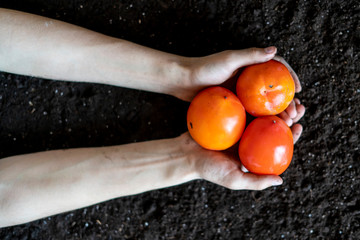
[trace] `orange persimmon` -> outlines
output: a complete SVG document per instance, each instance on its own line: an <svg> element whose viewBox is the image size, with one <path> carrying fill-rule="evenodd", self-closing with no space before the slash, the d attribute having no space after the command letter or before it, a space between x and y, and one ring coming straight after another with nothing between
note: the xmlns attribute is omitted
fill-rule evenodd
<svg viewBox="0 0 360 240"><path fill-rule="evenodd" d="M275 60L271 60L267 62L253 65L246 67L239 77L237 82L236 91L239 98L248 113L254 116L260 116L275 115L285 110L294 97L295 91L295 86L294 81L288 69L281 63Z"/></svg>
<svg viewBox="0 0 360 240"><path fill-rule="evenodd" d="M223 150L228 148L235 144L240 138L245 127L246 119L246 115L244 107L236 95L229 90L218 86L216 87L211 87L201 91L192 101L187 112L187 125L191 136L198 144L207 149L212 150Z"/></svg>

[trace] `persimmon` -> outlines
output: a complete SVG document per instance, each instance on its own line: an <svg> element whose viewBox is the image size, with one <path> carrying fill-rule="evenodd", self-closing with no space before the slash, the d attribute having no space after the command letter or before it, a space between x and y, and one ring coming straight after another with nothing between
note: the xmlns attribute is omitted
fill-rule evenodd
<svg viewBox="0 0 360 240"><path fill-rule="evenodd" d="M244 130L246 121L246 115L244 107L236 95L229 90L222 87L211 87L201 91L192 101L187 112L187 126L191 136L196 142L204 148L211 150L223 150L228 148L235 144L240 138Z"/></svg>
<svg viewBox="0 0 360 240"><path fill-rule="evenodd" d="M248 113L254 116L260 116L275 115L285 110L294 97L295 91L295 86L294 81L288 69L281 63L271 59L270 61L263 63L252 65L245 68L239 77L237 82L236 91L239 98Z"/></svg>
<svg viewBox="0 0 360 240"><path fill-rule="evenodd" d="M246 169L253 173L261 175L280 175L287 169L292 159L293 153L293 138L291 130L283 120L276 116L258 117L249 124L244 132L239 145L239 154L240 160Z"/></svg>

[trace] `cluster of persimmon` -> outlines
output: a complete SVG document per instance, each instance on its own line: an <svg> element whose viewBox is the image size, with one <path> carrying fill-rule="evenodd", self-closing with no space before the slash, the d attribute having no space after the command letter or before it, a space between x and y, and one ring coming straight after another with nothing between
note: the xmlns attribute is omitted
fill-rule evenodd
<svg viewBox="0 0 360 240"><path fill-rule="evenodd" d="M291 130L283 120L275 116L285 110L294 98L295 90L294 80L286 67L281 63L275 60L271 60L265 63L257 64L246 67L240 75L237 81L236 88L236 95L231 91L225 88L217 86L207 88L198 93L191 103L187 115L187 125L192 138L205 149L214 150L224 150L229 148L240 141L239 146L239 155L241 163L252 173L264 175L266 174L279 175L287 169L291 161L293 153L293 138ZM256 118L246 127L246 112Z"/></svg>

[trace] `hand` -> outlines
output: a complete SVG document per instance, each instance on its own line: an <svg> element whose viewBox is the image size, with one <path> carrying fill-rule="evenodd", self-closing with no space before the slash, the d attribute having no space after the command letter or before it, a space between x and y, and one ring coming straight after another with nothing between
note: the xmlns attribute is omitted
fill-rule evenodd
<svg viewBox="0 0 360 240"><path fill-rule="evenodd" d="M252 190L261 190L271 186L281 185L283 181L282 181L281 177L273 175L258 175L250 173L248 171L241 163L238 158L237 147L231 148L225 151L213 151L207 150L199 146L191 137L188 132L180 137L185 140L187 146L185 150L188 154L192 155L191 159L195 162L195 169L200 178L201 178L230 189L237 190L245 189ZM294 144L299 140L303 127L299 124L291 125L301 119L305 112L305 107L301 104L299 99L295 98L284 112L280 113L278 116L284 120L291 128L293 135Z"/></svg>
<svg viewBox="0 0 360 240"><path fill-rule="evenodd" d="M276 47L269 47L267 48L252 48L241 50L229 50L214 54L209 56L197 58L191 58L187 64L190 66L190 79L186 90L177 97L184 100L191 101L194 96L203 88L215 85L220 85L230 78L235 75L240 68L245 66L268 61L272 59L282 62L289 70L293 77L295 84L295 88L296 92L301 91L301 86L298 77L286 61L282 58L275 55L277 51Z"/></svg>
<svg viewBox="0 0 360 240"><path fill-rule="evenodd" d="M222 152L218 151L212 151L204 149L194 142L188 133L187 133L180 137L186 138L189 146L189 153L193 156L195 163L195 168L201 178L233 190L247 189L250 190L261 190L271 186L281 185L282 181L281 177L273 175L256 175L248 172L248 171L241 163L238 158L236 147ZM297 142L301 135L303 128L301 124L291 125L301 119L305 112L305 107L301 104L299 99L295 98L284 112L280 113L278 116L284 120L291 128L294 144Z"/></svg>

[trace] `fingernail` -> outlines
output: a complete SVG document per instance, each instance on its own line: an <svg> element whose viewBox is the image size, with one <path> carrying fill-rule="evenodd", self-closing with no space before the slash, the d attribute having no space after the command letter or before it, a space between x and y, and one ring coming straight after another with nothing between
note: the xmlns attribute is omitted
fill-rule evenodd
<svg viewBox="0 0 360 240"><path fill-rule="evenodd" d="M284 181L280 178L276 178L278 179L274 179L272 182L272 186L278 186L282 184L283 182Z"/></svg>
<svg viewBox="0 0 360 240"><path fill-rule="evenodd" d="M275 52L276 51L276 47L272 46L265 48L264 50L266 54L270 54Z"/></svg>

